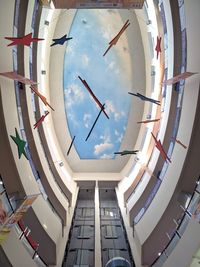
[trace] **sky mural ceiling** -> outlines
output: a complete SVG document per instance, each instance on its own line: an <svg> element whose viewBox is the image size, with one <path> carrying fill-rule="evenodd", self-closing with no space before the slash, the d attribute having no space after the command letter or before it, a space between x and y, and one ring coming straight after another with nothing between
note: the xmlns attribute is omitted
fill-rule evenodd
<svg viewBox="0 0 200 267"><path fill-rule="evenodd" d="M78 154L81 159L111 159L115 157L114 152L118 152L126 130L131 100L127 92L132 90L132 79L131 60L129 50L131 49L127 39L126 32L123 34L117 44L111 48L104 58L103 55L110 42L120 30L125 22L120 13L125 12L129 13L131 11L99 10L78 10L74 18L68 37L74 37L67 43L64 62L64 96L66 117L72 139L75 135L76 137L73 143ZM92 126L100 111L99 107L81 81L78 77L86 81L89 86L102 105L105 104L105 112L109 115L109 120L102 112L89 138L85 141ZM126 31L130 31L133 26L131 24Z"/></svg>

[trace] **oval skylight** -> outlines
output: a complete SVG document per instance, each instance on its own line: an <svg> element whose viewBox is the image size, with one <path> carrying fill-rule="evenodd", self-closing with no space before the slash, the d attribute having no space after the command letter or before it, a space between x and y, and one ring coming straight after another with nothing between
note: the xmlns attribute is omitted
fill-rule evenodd
<svg viewBox="0 0 200 267"><path fill-rule="evenodd" d="M103 55L109 45L109 42L115 37L122 27L130 14L130 11L124 10L78 10L74 18L68 37L73 37L73 39L68 41L66 48L64 63L64 93L65 109L67 121L70 132L72 138L76 136L74 143L75 148L81 159L85 159L114 158L114 152L119 151L127 125L131 99L127 92L132 90L133 83L132 76L132 69L130 53L131 45L128 41L127 32L123 33L118 43L109 50L104 58ZM100 111L100 107L96 103L89 92L81 81L78 76L85 80L101 104L105 104L105 112L109 115L109 120L102 112L90 136L86 142L86 139L93 124ZM125 31L131 31L132 24Z"/></svg>

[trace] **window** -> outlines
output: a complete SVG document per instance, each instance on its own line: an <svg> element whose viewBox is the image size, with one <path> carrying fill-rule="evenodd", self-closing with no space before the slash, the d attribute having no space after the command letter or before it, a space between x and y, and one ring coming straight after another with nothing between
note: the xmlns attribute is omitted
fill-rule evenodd
<svg viewBox="0 0 200 267"><path fill-rule="evenodd" d="M77 252L76 258L76 262L74 266L89 266L89 250L83 249L78 249Z"/></svg>
<svg viewBox="0 0 200 267"><path fill-rule="evenodd" d="M107 208L101 208L101 216L105 216L115 219L115 218L119 218L119 213L117 208L111 208L105 207Z"/></svg>
<svg viewBox="0 0 200 267"><path fill-rule="evenodd" d="M116 239L118 238L117 231L117 226L113 225L106 225L105 228L105 238L108 239Z"/></svg>
<svg viewBox="0 0 200 267"><path fill-rule="evenodd" d="M94 208L77 208L76 211L76 215L79 217L85 217L83 218L88 217L94 217Z"/></svg>
<svg viewBox="0 0 200 267"><path fill-rule="evenodd" d="M83 225L79 226L78 234L77 238L80 239L88 239L93 236L93 227L91 226L86 225Z"/></svg>
<svg viewBox="0 0 200 267"><path fill-rule="evenodd" d="M108 249L108 259L111 259L115 257L119 257L120 255L120 250L116 249Z"/></svg>

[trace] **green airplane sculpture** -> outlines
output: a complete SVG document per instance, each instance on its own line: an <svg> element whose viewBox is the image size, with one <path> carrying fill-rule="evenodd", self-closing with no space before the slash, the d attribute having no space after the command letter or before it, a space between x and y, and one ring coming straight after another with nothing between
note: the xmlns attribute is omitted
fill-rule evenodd
<svg viewBox="0 0 200 267"><path fill-rule="evenodd" d="M132 154L136 154L140 151L139 150L135 150L131 151L127 150L123 150L125 151L118 152L114 152L114 154L118 154L122 156Z"/></svg>

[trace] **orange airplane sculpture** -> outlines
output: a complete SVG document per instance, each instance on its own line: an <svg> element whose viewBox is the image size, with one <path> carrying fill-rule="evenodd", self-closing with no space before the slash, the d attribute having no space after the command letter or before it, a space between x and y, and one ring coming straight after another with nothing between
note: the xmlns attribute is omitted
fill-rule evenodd
<svg viewBox="0 0 200 267"><path fill-rule="evenodd" d="M12 41L11 43L6 46L12 46L21 44L22 45L27 46L31 46L29 45L33 42L37 42L45 39L39 38L32 38L32 33L30 33L22 37L5 37L5 39Z"/></svg>
<svg viewBox="0 0 200 267"><path fill-rule="evenodd" d="M185 80L186 79L193 75L198 74L193 72L187 72L186 70L186 72L179 74L169 79L162 82L161 84L164 85L171 85L176 83L182 80L183 79Z"/></svg>
<svg viewBox="0 0 200 267"><path fill-rule="evenodd" d="M50 107L53 111L55 111L52 106L48 103L45 96L44 96L38 91L36 86L35 85L31 85L30 87L33 92L38 96L45 105Z"/></svg>
<svg viewBox="0 0 200 267"><path fill-rule="evenodd" d="M158 141L152 132L151 133L153 138L156 144L156 148L159 150L162 157L165 161L168 160L171 164L171 161L164 150L162 145L159 139Z"/></svg>
<svg viewBox="0 0 200 267"><path fill-rule="evenodd" d="M34 125L34 130L36 128L42 123L49 113L49 112L48 110L46 114L41 116L41 117Z"/></svg>
<svg viewBox="0 0 200 267"><path fill-rule="evenodd" d="M175 142L179 144L185 149L187 149L187 146L185 145L179 140L173 137L172 138L174 141L175 139Z"/></svg>
<svg viewBox="0 0 200 267"><path fill-rule="evenodd" d="M157 37L157 43L155 49L155 50L157 53L157 60L160 52L161 54L161 37Z"/></svg>
<svg viewBox="0 0 200 267"><path fill-rule="evenodd" d="M107 118L109 119L109 117L105 111L102 104L100 102L97 97L96 97L86 81L84 80L79 76L78 77L88 91L91 95L97 104L100 108L101 110L103 107L103 111Z"/></svg>
<svg viewBox="0 0 200 267"><path fill-rule="evenodd" d="M144 123L156 122L160 120L161 119L154 119L150 120L146 120L137 122L138 124L142 123L146 124Z"/></svg>
<svg viewBox="0 0 200 267"><path fill-rule="evenodd" d="M116 36L109 42L109 46L108 48L103 55L104 56L106 55L109 50L110 50L113 45L116 45L121 36L128 27L130 25L129 20L127 20L122 28Z"/></svg>
<svg viewBox="0 0 200 267"><path fill-rule="evenodd" d="M35 82L21 75L16 72L10 71L12 72L6 72L0 73L0 77L1 76L17 81L24 84L29 85L37 84L37 82Z"/></svg>

